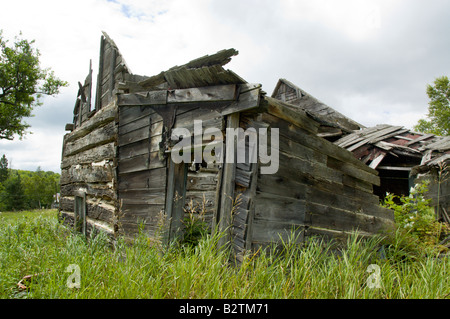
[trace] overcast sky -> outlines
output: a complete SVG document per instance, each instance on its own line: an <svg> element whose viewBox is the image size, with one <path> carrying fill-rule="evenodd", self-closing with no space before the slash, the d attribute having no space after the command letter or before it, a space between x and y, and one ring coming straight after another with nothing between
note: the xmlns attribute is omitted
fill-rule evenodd
<svg viewBox="0 0 450 319"><path fill-rule="evenodd" d="M0 156L5 153L14 169L35 170L39 166L44 170L59 172L64 126L72 121L78 81L83 82L88 72L89 60L93 60L94 78L98 70L98 58L101 30L106 31L118 46L132 72L141 75L154 75L175 65L180 65L198 57L228 48L236 48L240 53L225 67L234 71L249 82L261 84L270 96L278 79L284 77L318 99L365 126L371 126L383 123L401 125L410 128L427 113L428 101L425 88L437 77L450 74L450 1L432 0L403 1L319 0L310 1L190 0L127 0L27 1L15 0L2 2L0 13L0 27L5 37L11 40L21 31L24 38L36 40L35 45L41 52L41 66L52 68L58 77L71 83L57 96L43 99L44 105L35 109L33 117L26 120L31 126L30 132L23 140L6 141L0 139Z"/></svg>

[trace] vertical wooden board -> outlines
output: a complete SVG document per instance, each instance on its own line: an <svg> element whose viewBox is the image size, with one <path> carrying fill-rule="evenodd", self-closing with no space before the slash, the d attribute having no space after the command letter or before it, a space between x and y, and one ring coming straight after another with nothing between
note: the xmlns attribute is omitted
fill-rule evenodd
<svg viewBox="0 0 450 319"><path fill-rule="evenodd" d="M232 209L235 196L234 192L235 188L236 152L236 140L232 144L227 143L225 149L225 159L228 154L234 154L234 160L229 159L229 162L224 163L223 168L223 173L221 181L221 193L220 206L217 218L218 222L218 232L225 232L225 236L221 237L218 243L219 247L228 245L230 241L230 236L229 231L232 219ZM239 127L239 113L234 113L227 116L227 128L235 128Z"/></svg>
<svg viewBox="0 0 450 319"><path fill-rule="evenodd" d="M164 240L166 243L178 236L181 229L184 212L183 208L184 208L186 193L187 165L185 163L175 164L169 157L167 165L167 181L166 192L165 209L168 221L168 233Z"/></svg>

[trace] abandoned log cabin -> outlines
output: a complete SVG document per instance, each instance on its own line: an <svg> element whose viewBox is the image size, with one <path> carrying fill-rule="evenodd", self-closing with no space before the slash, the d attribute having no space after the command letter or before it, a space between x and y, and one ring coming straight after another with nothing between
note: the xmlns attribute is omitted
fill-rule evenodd
<svg viewBox="0 0 450 319"><path fill-rule="evenodd" d="M171 240L182 233L186 207L191 201L206 204L201 208L210 225L226 231L225 242L231 242L238 258L245 252L284 238L293 230L299 234L299 240L315 235L337 238L345 237L354 229L370 236L392 226L394 213L379 206L379 197L373 194L373 188L380 185L379 173L354 157L352 153L318 136L322 123L299 106L266 95L259 84L248 83L234 72L223 67L238 52L233 49L223 50L162 72L154 76L141 76L131 73L114 42L105 33L101 38L99 69L97 80L95 104L91 106L92 69L80 88L74 111L73 123L67 124L63 143L60 216L67 222L87 234L97 227L113 235L135 236L141 223L147 235L154 238L164 228L164 240ZM216 160L205 161L205 153ZM176 148L183 144L182 153ZM243 153L243 160L236 160Z"/></svg>
<svg viewBox="0 0 450 319"><path fill-rule="evenodd" d="M383 124L353 132L337 140L335 144L352 152L356 158L379 172L380 184L374 188L374 193L383 199L387 192L399 195L409 195L410 190L416 183L427 179L430 183L426 196L432 200L432 205L435 209L437 219L446 222L450 222L448 214L450 210L450 179L448 166L450 162L450 137L445 137L415 132L400 126L387 125Z"/></svg>

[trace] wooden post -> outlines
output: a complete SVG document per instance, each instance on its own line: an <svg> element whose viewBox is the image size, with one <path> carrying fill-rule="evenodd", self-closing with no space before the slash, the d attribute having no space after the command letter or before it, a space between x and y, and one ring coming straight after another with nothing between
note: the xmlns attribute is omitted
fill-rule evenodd
<svg viewBox="0 0 450 319"><path fill-rule="evenodd" d="M216 228L220 232L224 232L224 236L219 239L218 246L221 247L225 247L230 244L231 236L232 213L234 197L236 164L237 142L236 138L231 142L227 136L225 148L224 162L222 170L220 206L219 206L216 218L218 227ZM239 127L239 113L234 113L227 116L227 128L231 128L234 129ZM227 155L232 151L234 155L234 159L231 163L226 161Z"/></svg>
<svg viewBox="0 0 450 319"><path fill-rule="evenodd" d="M184 207L186 191L187 171L187 165L183 162L178 164L174 163L170 157L167 161L168 170L167 177L167 182L166 205L165 207L167 222L166 224L168 228L163 240L165 244L176 237L179 233L181 227L184 214Z"/></svg>

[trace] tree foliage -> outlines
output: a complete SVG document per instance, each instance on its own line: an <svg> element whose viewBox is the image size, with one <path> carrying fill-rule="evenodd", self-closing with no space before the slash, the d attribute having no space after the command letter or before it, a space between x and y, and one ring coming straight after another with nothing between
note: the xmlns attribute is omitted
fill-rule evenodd
<svg viewBox="0 0 450 319"><path fill-rule="evenodd" d="M450 135L450 82L447 76L437 77L433 85L427 85L427 94L430 100L428 110L427 119L421 119L414 128L420 132L436 134L437 135L446 136Z"/></svg>
<svg viewBox="0 0 450 319"><path fill-rule="evenodd" d="M7 45L9 41L4 39L0 29L0 139L7 139L12 140L16 133L21 139L29 126L27 123L23 122L23 118L32 116L32 110L43 103L39 102L43 95L54 95L58 94L61 87L69 85L66 82L61 80L56 77L51 69L47 68L41 68L39 59L40 55L39 50L33 47L34 41L30 41L16 37L14 42L11 46Z"/></svg>
<svg viewBox="0 0 450 319"><path fill-rule="evenodd" d="M14 210L50 208L55 199L55 194L59 192L59 186L60 174L49 171L42 171L39 166L36 171L16 170L8 169L8 174L6 179L2 182L0 182L0 211L5 210L10 211ZM4 155L5 160L7 161Z"/></svg>

